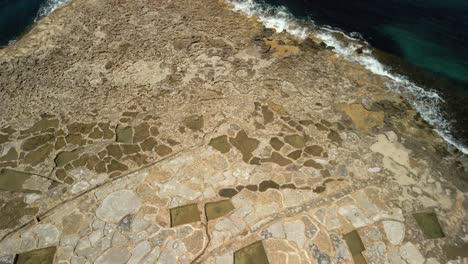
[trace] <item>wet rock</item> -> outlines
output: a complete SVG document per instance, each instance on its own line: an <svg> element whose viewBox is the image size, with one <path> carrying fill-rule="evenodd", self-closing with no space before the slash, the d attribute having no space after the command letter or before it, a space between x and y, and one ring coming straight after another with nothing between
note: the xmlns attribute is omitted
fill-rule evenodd
<svg viewBox="0 0 468 264"><path fill-rule="evenodd" d="M20 171L9 169L1 169L0 172L0 190L6 191L23 192L32 192L32 190L23 189L23 184L24 184L26 180L30 179L32 175L28 173Z"/></svg>
<svg viewBox="0 0 468 264"><path fill-rule="evenodd" d="M274 116L273 112L269 110L268 106L262 106L262 113L264 120L264 125L266 125L274 121Z"/></svg>
<svg viewBox="0 0 468 264"><path fill-rule="evenodd" d="M130 127L117 127L116 132L116 141L122 143L126 143L128 144L132 143L133 133L133 129Z"/></svg>
<svg viewBox="0 0 468 264"><path fill-rule="evenodd" d="M76 159L78 159L79 155L78 151L76 150L72 151L64 151L59 153L54 160L57 167L62 167L72 161Z"/></svg>
<svg viewBox="0 0 468 264"><path fill-rule="evenodd" d="M267 255L263 246L262 241L258 241L256 242L236 251L234 254L234 264L267 264L269 263Z"/></svg>
<svg viewBox="0 0 468 264"><path fill-rule="evenodd" d="M103 131L103 139L112 139L114 138L114 134L113 130L110 129L110 124L106 123L100 123L98 124L99 128Z"/></svg>
<svg viewBox="0 0 468 264"><path fill-rule="evenodd" d="M97 210L96 213L97 216L104 221L111 223L118 223L121 219L127 215L136 213L140 207L140 202L137 196L133 192L126 190L121 190L110 194L104 199L102 203Z"/></svg>
<svg viewBox="0 0 468 264"><path fill-rule="evenodd" d="M323 152L323 148L321 146L315 145L311 145L313 146L308 146L303 150L307 153L314 156L321 156L322 152Z"/></svg>
<svg viewBox="0 0 468 264"><path fill-rule="evenodd" d="M256 139L252 138L249 138L244 130L240 130L237 134L235 138L230 138L229 141L233 146L241 152L243 159L244 162L248 163L249 161L252 157L252 153L258 146L260 142Z"/></svg>
<svg viewBox="0 0 468 264"><path fill-rule="evenodd" d="M25 216L33 216L38 212L38 208L32 208L27 205L22 198L16 198L5 202L5 201L0 200L0 205L2 205L0 208L1 213L0 216L0 229L8 229L16 227L20 222L21 218Z"/></svg>
<svg viewBox="0 0 468 264"><path fill-rule="evenodd" d="M89 159L90 155L88 154L84 154L82 155L77 159L73 161L72 162L73 167L77 168L78 167L82 167L86 165Z"/></svg>
<svg viewBox="0 0 468 264"><path fill-rule="evenodd" d="M150 129L150 132L151 136L156 137L159 135L159 131L158 127L154 126L153 125Z"/></svg>
<svg viewBox="0 0 468 264"><path fill-rule="evenodd" d="M147 161L148 156L145 155L140 153L135 154L130 156L127 156L125 160L130 160L135 163L139 166L149 163Z"/></svg>
<svg viewBox="0 0 468 264"><path fill-rule="evenodd" d="M273 152L271 155L271 157L267 159L262 159L262 162L270 162L275 163L280 166L283 167L288 165L292 163L292 161L288 159L283 157L280 153L276 152Z"/></svg>
<svg viewBox="0 0 468 264"><path fill-rule="evenodd" d="M311 120L301 120L298 122L302 125L307 126L313 125L315 123Z"/></svg>
<svg viewBox="0 0 468 264"><path fill-rule="evenodd" d="M108 145L106 148L108 155L118 160L119 159L123 156L123 154L122 150L120 146L115 144L111 144L113 145Z"/></svg>
<svg viewBox="0 0 468 264"><path fill-rule="evenodd" d="M325 126L321 124L317 123L316 125L315 123L315 127L320 131L328 131L329 129Z"/></svg>
<svg viewBox="0 0 468 264"><path fill-rule="evenodd" d="M466 243L459 246L447 246L444 248L444 252L446 252L447 257L452 260L455 259L462 258L468 258L468 244Z"/></svg>
<svg viewBox="0 0 468 264"><path fill-rule="evenodd" d="M290 183L291 184L285 184L281 185L281 187L279 188L284 189L297 189L297 188L294 184Z"/></svg>
<svg viewBox="0 0 468 264"><path fill-rule="evenodd" d="M62 148L66 145L66 142L64 137L58 137L56 140L54 148L57 150L58 150Z"/></svg>
<svg viewBox="0 0 468 264"><path fill-rule="evenodd" d="M302 154L302 150L297 150L295 151L294 151L288 154L287 156L288 158L296 160L300 158Z"/></svg>
<svg viewBox="0 0 468 264"><path fill-rule="evenodd" d="M123 172L127 170L128 170L128 166L117 161L118 160L112 159L111 163L107 165L107 172L110 173L115 171L119 171Z"/></svg>
<svg viewBox="0 0 468 264"><path fill-rule="evenodd" d="M40 146L41 146L49 142L53 141L54 137L52 134L44 134L42 135L34 136L26 139L22 144L21 147L21 149L25 151L29 151L34 150Z"/></svg>
<svg viewBox="0 0 468 264"><path fill-rule="evenodd" d="M328 134L327 138L332 141L338 144L339 145L341 145L343 141L341 137L338 132L337 132L334 130L330 130L330 132Z"/></svg>
<svg viewBox="0 0 468 264"><path fill-rule="evenodd" d="M258 188L260 192L264 192L269 189L271 188L274 189L278 189L280 188L279 184L271 180L265 180L267 181L263 181L259 184L259 188Z"/></svg>
<svg viewBox="0 0 468 264"><path fill-rule="evenodd" d="M95 127L89 135L89 138L95 139L99 139L103 138L104 134L102 130L98 127Z"/></svg>
<svg viewBox="0 0 468 264"><path fill-rule="evenodd" d="M49 248L44 248L31 251L22 253L18 255L16 260L15 262L16 264L37 263L45 264L50 263L50 264L54 263L54 259L56 251L57 251L56 247L47 247Z"/></svg>
<svg viewBox="0 0 468 264"><path fill-rule="evenodd" d="M326 187L322 185L320 185L313 189L313 192L317 193L321 193L325 191L326 189Z"/></svg>
<svg viewBox="0 0 468 264"><path fill-rule="evenodd" d="M281 149L284 145L284 144L279 138L275 137L273 137L272 139L271 137L270 144L273 148L274 149L277 151L281 150Z"/></svg>
<svg viewBox="0 0 468 264"><path fill-rule="evenodd" d="M84 140L81 134L68 134L65 138L66 142L69 144L71 144L79 146L84 145L86 144L86 140Z"/></svg>
<svg viewBox="0 0 468 264"><path fill-rule="evenodd" d="M130 155L135 154L139 152L140 152L140 147L138 145L130 144L122 144L121 146L122 152L126 155Z"/></svg>
<svg viewBox="0 0 468 264"><path fill-rule="evenodd" d="M55 119L50 119L44 118L46 119L42 119L36 123L30 128L26 130L21 131L20 134L24 135L25 134L30 134L43 131L51 128L55 129L57 128L59 124L59 120Z"/></svg>
<svg viewBox="0 0 468 264"><path fill-rule="evenodd" d="M103 173L107 171L107 167L106 162L102 161L98 162L94 167L94 170L98 173Z"/></svg>
<svg viewBox="0 0 468 264"><path fill-rule="evenodd" d="M350 251L353 256L356 255L360 254L361 252L365 250L365 248L359 235L357 231L355 230L351 232L344 235L344 239L346 242Z"/></svg>
<svg viewBox="0 0 468 264"><path fill-rule="evenodd" d="M323 166L322 165L318 163L313 160L308 160L306 161L305 161L303 165L306 167L312 167L319 170L323 169Z"/></svg>
<svg viewBox="0 0 468 264"><path fill-rule="evenodd" d="M150 136L150 130L149 132L150 126L146 123L142 123L134 127L134 131L133 142L136 143L142 142L144 140Z"/></svg>
<svg viewBox="0 0 468 264"><path fill-rule="evenodd" d="M183 120L183 124L187 127L193 131L202 131L202 130L204 126L204 120L203 116L193 115L195 116L191 116L187 117Z"/></svg>
<svg viewBox="0 0 468 264"><path fill-rule="evenodd" d="M250 164L255 165L261 165L261 159L257 157L252 157L251 161L250 159Z"/></svg>
<svg viewBox="0 0 468 264"><path fill-rule="evenodd" d="M219 195L222 197L231 198L235 196L238 192L238 191L232 188L224 188L226 189L222 189L219 191Z"/></svg>
<svg viewBox="0 0 468 264"><path fill-rule="evenodd" d="M224 154L225 153L229 152L230 148L231 150L231 146L229 143L226 135L222 135L222 136L217 137L210 140L209 145L219 151Z"/></svg>
<svg viewBox="0 0 468 264"><path fill-rule="evenodd" d="M172 154L172 149L169 147L165 145L159 145L155 147L155 150L158 155L162 156L166 156L170 154L171 152Z"/></svg>
<svg viewBox="0 0 468 264"><path fill-rule="evenodd" d="M297 135L288 135L284 137L285 142L292 146L296 148L301 149L305 146L305 140L303 136Z"/></svg>
<svg viewBox="0 0 468 264"><path fill-rule="evenodd" d="M43 162L48 158L52 151L53 151L54 147L52 144L46 144L31 152L30 152L25 156L24 161L26 164L31 164L29 165L35 166Z"/></svg>
<svg viewBox="0 0 468 264"><path fill-rule="evenodd" d="M229 200L221 200L223 201L211 202L206 204L205 207L205 213L208 221L216 219L221 217L227 214L233 210L235 209L231 201Z"/></svg>
<svg viewBox="0 0 468 264"><path fill-rule="evenodd" d="M143 151L151 151L156 147L158 143L157 140L152 137L150 137L144 140L144 141L140 143L140 146Z"/></svg>
<svg viewBox="0 0 468 264"><path fill-rule="evenodd" d="M92 130L95 125L96 127L96 123L86 124L87 123L75 122L67 126L68 132L70 134L89 134Z"/></svg>
<svg viewBox="0 0 468 264"><path fill-rule="evenodd" d="M9 142L9 135L6 135L0 134L0 144L4 144L3 143Z"/></svg>
<svg viewBox="0 0 468 264"><path fill-rule="evenodd" d="M258 190L258 189L257 185L246 185L245 188L251 191L255 191L254 192Z"/></svg>
<svg viewBox="0 0 468 264"><path fill-rule="evenodd" d="M198 208L197 204L191 204L187 205L170 209L171 223L171 227L177 226L190 223L195 222L201 221L200 212Z"/></svg>
<svg viewBox="0 0 468 264"><path fill-rule="evenodd" d="M445 236L443 231L440 225L437 217L435 213L432 212L428 213L416 213L412 215L415 219L418 225L424 233L425 237L430 239L441 238Z"/></svg>

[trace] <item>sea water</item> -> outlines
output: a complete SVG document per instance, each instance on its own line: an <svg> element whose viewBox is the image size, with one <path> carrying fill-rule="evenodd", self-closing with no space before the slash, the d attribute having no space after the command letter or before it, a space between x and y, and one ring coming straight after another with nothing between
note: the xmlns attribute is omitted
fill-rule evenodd
<svg viewBox="0 0 468 264"><path fill-rule="evenodd" d="M230 0L236 10L250 16L255 14L266 27L273 28L280 32L284 30L301 39L305 38L310 34L314 34L329 46L333 46L336 52L348 59L358 62L373 72L388 78L387 86L389 90L407 95L411 103L428 123L449 143L465 153L468 153L468 88L468 1L462 0L437 1L433 0L362 0L356 1L334 0ZM337 38L337 33L342 33L350 42ZM360 55L356 55L356 49L362 47L364 52Z"/></svg>

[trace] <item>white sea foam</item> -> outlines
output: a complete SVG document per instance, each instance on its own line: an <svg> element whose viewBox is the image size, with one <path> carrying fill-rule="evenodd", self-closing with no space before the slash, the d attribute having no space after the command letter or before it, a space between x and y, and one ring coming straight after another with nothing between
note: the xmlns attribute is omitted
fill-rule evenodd
<svg viewBox="0 0 468 264"><path fill-rule="evenodd" d="M299 24L298 20L294 18L288 10L284 7L273 7L263 4L258 3L253 0L231 0L230 2L234 4L234 11L240 11L248 16L256 15L263 24L268 28L272 28L279 32L286 31L290 34L300 39L305 39L310 33L309 29Z"/></svg>
<svg viewBox="0 0 468 264"><path fill-rule="evenodd" d="M63 6L71 0L46 0L40 7L36 16L35 21L36 22L42 18L48 15L55 10Z"/></svg>
<svg viewBox="0 0 468 264"><path fill-rule="evenodd" d="M391 72L388 67L379 62L372 54L372 51L362 44L364 39L359 33L353 32L348 36L340 31L327 27L315 28L315 23L311 20L307 21L308 26L302 21L296 18L284 7L273 7L254 0L227 0L234 5L234 11L241 12L248 16L255 16L268 28L272 28L279 32L285 31L299 39L304 39L313 32L318 38L329 46L334 47L335 52L349 60L357 62L375 74L387 77L387 86L389 90L402 94L409 98L412 105L420 114L426 122L432 125L440 136L444 138L447 142L461 151L465 154L468 154L468 148L455 139L450 132L450 122L443 117L440 104L444 101L437 93L419 86L413 83L404 76L397 74ZM342 34L351 41L344 43L339 40L335 37L336 33ZM363 53L357 56L355 52L357 48L363 48Z"/></svg>

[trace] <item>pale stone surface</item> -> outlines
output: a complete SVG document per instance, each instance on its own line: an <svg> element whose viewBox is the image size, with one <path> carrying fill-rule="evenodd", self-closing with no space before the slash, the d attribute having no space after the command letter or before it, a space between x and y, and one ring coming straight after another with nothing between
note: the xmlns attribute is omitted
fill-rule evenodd
<svg viewBox="0 0 468 264"><path fill-rule="evenodd" d="M373 173L378 173L382 171L383 170L379 167L372 167L368 169L368 172Z"/></svg>
<svg viewBox="0 0 468 264"><path fill-rule="evenodd" d="M80 239L80 237L78 236L63 236L60 241L60 245L67 246L76 246L76 245Z"/></svg>
<svg viewBox="0 0 468 264"><path fill-rule="evenodd" d="M429 258L427 259L425 264L440 264L440 263L437 259L433 258Z"/></svg>
<svg viewBox="0 0 468 264"><path fill-rule="evenodd" d="M56 244L58 242L59 236L60 235L59 231L54 225L50 224L41 224L36 226L30 231L33 233L38 237L38 247L45 247Z"/></svg>
<svg viewBox="0 0 468 264"><path fill-rule="evenodd" d="M299 247L303 247L306 238L305 235L305 226L303 222L301 221L295 221L291 222L287 222L284 224L284 228L286 236L287 239L295 242Z"/></svg>
<svg viewBox="0 0 468 264"><path fill-rule="evenodd" d="M217 256L215 261L217 261L214 263L219 264L231 264L235 263L233 261L232 253L228 254L222 255L221 256Z"/></svg>
<svg viewBox="0 0 468 264"><path fill-rule="evenodd" d="M113 248L115 247L108 249L104 254L98 257L95 262L97 264L101 264L110 263L117 264L122 263L122 264L126 263L130 256L130 253L127 248L124 247L120 248Z"/></svg>
<svg viewBox="0 0 468 264"><path fill-rule="evenodd" d="M14 256L0 256L0 264L13 264L14 260Z"/></svg>
<svg viewBox="0 0 468 264"><path fill-rule="evenodd" d="M142 241L133 248L131 253L131 257L128 261L129 264L135 264L140 262L145 256L145 255L149 253L151 249L151 246L149 242L147 241Z"/></svg>
<svg viewBox="0 0 468 264"><path fill-rule="evenodd" d="M78 193L83 191L89 188L90 186L90 184L86 181L80 181L72 186L71 191L73 194Z"/></svg>
<svg viewBox="0 0 468 264"><path fill-rule="evenodd" d="M118 223L125 215L136 213L140 207L140 202L137 196L133 192L125 190L121 190L113 193L107 196L103 201L100 207L97 209L96 214L98 217L107 222L114 223Z"/></svg>
<svg viewBox="0 0 468 264"><path fill-rule="evenodd" d="M25 197L25 202L28 204L34 203L34 202L42 197L40 194L33 193L31 194L27 194Z"/></svg>
<svg viewBox="0 0 468 264"><path fill-rule="evenodd" d="M409 242L407 242L400 247L400 254L401 256L407 263L412 264L422 264L424 263L425 259L418 249L413 243Z"/></svg>
<svg viewBox="0 0 468 264"><path fill-rule="evenodd" d="M125 1L74 1L37 23L19 42L0 50L0 177L25 176L18 181L0 181L1 188L32 189L38 193L0 191L0 255L13 255L48 245L57 247L57 262L61 264L82 263L233 263L233 253L261 240L271 263L353 263L353 258L342 236L357 229L366 250L362 252L368 263L422 263L424 253L440 263L448 262L443 247L468 238L465 222L467 157L454 151L419 117L403 95L387 93L387 81L326 48L314 34L303 40L264 27L257 21L232 10L226 1L199 0ZM441 221L446 237L434 240L424 239L410 215L426 208L433 210ZM171 209L194 203L200 210L200 220L171 228ZM206 204L230 199L235 208L227 214L215 219L207 219ZM340 37L348 48L359 45L350 39Z"/></svg>
<svg viewBox="0 0 468 264"><path fill-rule="evenodd" d="M387 238L393 245L397 245L401 243L403 240L405 236L405 227L403 223L395 221L383 221L383 225Z"/></svg>
<svg viewBox="0 0 468 264"><path fill-rule="evenodd" d="M355 228L358 228L363 227L371 223L371 222L362 212L359 208L353 205L348 205L350 206L344 206L339 208L338 210L339 214L346 217L352 224Z"/></svg>
<svg viewBox="0 0 468 264"><path fill-rule="evenodd" d="M362 254L365 256L368 263L381 263L383 264L388 263L387 258L387 253L386 246L384 242L378 242L367 246L365 251Z"/></svg>

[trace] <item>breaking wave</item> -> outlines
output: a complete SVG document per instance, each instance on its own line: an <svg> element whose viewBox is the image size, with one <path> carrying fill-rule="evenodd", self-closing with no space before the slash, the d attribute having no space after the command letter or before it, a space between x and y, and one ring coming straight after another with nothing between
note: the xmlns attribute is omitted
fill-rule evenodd
<svg viewBox="0 0 468 264"><path fill-rule="evenodd" d="M334 51L348 60L357 62L373 73L383 76L387 78L386 84L388 89L392 91L406 96L413 107L415 108L425 121L435 128L436 132L442 137L451 145L455 147L465 154L468 154L468 148L454 138L451 132L451 126L449 121L445 119L441 107L443 100L435 91L424 88L412 82L405 76L391 72L389 67L381 63L373 56L372 51L359 33L354 32L347 35L340 30L325 26L321 27L316 26L313 20L309 19L306 21L296 18L284 6L275 7L252 0L228 0L233 6L234 11L241 12L247 16L251 16L255 15L267 28L272 28L279 32L285 31L299 39L304 39L312 34L329 46L334 47ZM344 42L335 37L339 34L350 41ZM356 49L362 49L362 54L356 55Z"/></svg>
<svg viewBox="0 0 468 264"><path fill-rule="evenodd" d="M39 21L40 19L48 15L55 10L63 6L71 0L46 0L40 7L34 21L35 22Z"/></svg>

